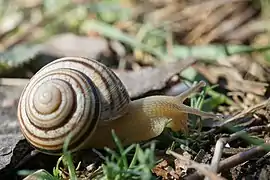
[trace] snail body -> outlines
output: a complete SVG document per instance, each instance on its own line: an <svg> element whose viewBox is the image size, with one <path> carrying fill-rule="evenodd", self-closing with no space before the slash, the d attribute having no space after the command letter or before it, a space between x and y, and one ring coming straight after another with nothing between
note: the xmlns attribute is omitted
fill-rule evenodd
<svg viewBox="0 0 270 180"><path fill-rule="evenodd" d="M184 105L183 102L189 95L206 84L202 81L197 84L178 96L152 96L131 101L127 91L124 85L111 69L100 63L94 60L78 57L66 57L55 60L42 68L32 77L30 81L24 89L21 95L18 106L18 118L21 131L29 143L38 150L44 153L54 155L61 154L64 142L69 133L73 135L69 144L69 150L73 152L84 149L90 148L115 147L111 134L111 130L114 129L116 134L124 145L135 143L153 138L161 134L166 126L171 128L174 131L187 131L187 127L188 113L195 114L205 118L217 118L219 117L211 113L201 111Z"/></svg>

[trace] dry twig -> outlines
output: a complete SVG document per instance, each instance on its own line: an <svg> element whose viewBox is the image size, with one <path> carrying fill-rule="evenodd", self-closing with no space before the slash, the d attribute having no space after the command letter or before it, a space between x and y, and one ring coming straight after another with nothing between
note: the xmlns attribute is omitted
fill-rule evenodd
<svg viewBox="0 0 270 180"><path fill-rule="evenodd" d="M172 155L176 158L185 162L186 166L191 167L189 168L193 168L199 171L204 175L208 177L212 180L224 180L224 178L220 177L207 168L205 166L207 165L203 165L192 160L190 160L183 156L177 153L170 150L168 150L168 153Z"/></svg>
<svg viewBox="0 0 270 180"><path fill-rule="evenodd" d="M218 172L222 170L223 171L236 166L249 160L255 157L259 157L263 156L268 153L269 149L270 149L270 145L269 143L265 143L265 144L258 146L252 148L248 150L237 154L225 159L221 161L218 168ZM185 178L187 180L198 180L203 178L203 175L198 172L196 172L192 174Z"/></svg>
<svg viewBox="0 0 270 180"><path fill-rule="evenodd" d="M261 103L260 103L249 108L244 110L240 113L231 118L228 119L221 124L221 127L227 126L229 124L234 122L235 120L240 118L248 114L264 108L269 105L270 101L270 98L266 100Z"/></svg>

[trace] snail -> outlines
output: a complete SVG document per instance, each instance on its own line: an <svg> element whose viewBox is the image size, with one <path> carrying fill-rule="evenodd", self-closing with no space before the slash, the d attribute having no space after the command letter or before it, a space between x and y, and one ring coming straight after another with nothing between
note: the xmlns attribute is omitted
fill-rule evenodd
<svg viewBox="0 0 270 180"><path fill-rule="evenodd" d="M212 113L201 111L197 109L184 105L183 102L192 93L205 86L205 82L201 81L181 94L177 96L154 95L135 100L131 100L125 86L114 72L109 68L95 60L79 57L66 57L57 59L41 68L30 80L28 84L24 87L19 100L17 114L21 131L27 141L37 150L46 154L57 155L62 153L63 145L66 138L71 132L73 134L68 147L71 152L75 152L83 149L92 148L101 148L105 147L114 148L115 146L111 133L113 129L123 145L126 145L151 139L161 134L166 126L175 131L180 131L187 132L187 126L188 114L194 114L206 118L212 118L217 119L220 117Z"/></svg>

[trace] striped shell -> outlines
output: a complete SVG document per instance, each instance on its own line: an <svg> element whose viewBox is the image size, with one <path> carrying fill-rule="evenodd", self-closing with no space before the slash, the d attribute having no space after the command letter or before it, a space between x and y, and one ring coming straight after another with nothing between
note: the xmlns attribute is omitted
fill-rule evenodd
<svg viewBox="0 0 270 180"><path fill-rule="evenodd" d="M84 142L88 140L95 130L98 124L107 121L113 120L125 113L130 100L127 90L117 76L108 68L102 64L94 60L77 57L67 57L58 59L48 64L38 71L31 79L29 83L22 92L18 106L18 117L22 133L25 137L35 148L48 154L60 154L65 140L69 133L73 135L69 144L69 149L73 152L80 149L84 146Z"/></svg>

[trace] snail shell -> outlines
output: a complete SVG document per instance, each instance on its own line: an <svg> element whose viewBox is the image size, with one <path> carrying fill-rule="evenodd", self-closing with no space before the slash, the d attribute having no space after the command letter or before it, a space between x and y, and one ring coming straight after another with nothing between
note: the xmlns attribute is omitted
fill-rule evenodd
<svg viewBox="0 0 270 180"><path fill-rule="evenodd" d="M18 117L22 133L25 137L35 148L48 154L58 154L62 152L63 143L70 132L73 134L69 144L69 150L73 152L84 146L84 142L88 141L95 131L98 124L104 122L113 120L124 114L130 101L128 93L125 87L113 71L104 65L92 59L76 57L64 57L56 60L48 64L38 71L31 79L29 83L24 89L21 95L18 106Z"/></svg>

